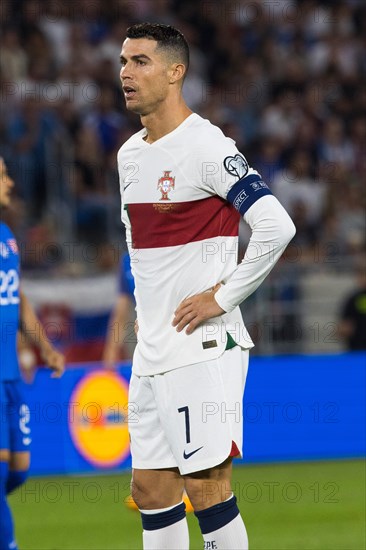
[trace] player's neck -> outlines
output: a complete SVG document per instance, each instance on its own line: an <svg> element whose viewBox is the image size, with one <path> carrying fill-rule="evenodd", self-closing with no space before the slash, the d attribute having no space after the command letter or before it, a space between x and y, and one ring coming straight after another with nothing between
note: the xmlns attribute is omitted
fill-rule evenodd
<svg viewBox="0 0 366 550"><path fill-rule="evenodd" d="M141 122L147 131L147 135L145 139L146 142L151 144L176 129L186 118L192 114L192 112L182 98L178 103L173 106L172 105L162 104L160 108L153 112L145 116L141 116Z"/></svg>

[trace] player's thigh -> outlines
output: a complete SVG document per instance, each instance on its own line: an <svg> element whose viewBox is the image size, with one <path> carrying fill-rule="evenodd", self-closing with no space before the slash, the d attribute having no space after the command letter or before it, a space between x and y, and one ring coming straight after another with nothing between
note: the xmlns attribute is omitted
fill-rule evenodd
<svg viewBox="0 0 366 550"><path fill-rule="evenodd" d="M8 402L8 398L4 382L0 380L0 408L1 406L0 415L0 462L9 462L10 458L10 452L9 425Z"/></svg>
<svg viewBox="0 0 366 550"><path fill-rule="evenodd" d="M132 375L129 388L129 409L130 411L128 424L129 428L131 453L132 457L132 467L141 470L157 470L177 467L177 464L172 453L163 428L151 382L152 377L145 376L143 377Z"/></svg>
<svg viewBox="0 0 366 550"><path fill-rule="evenodd" d="M243 399L249 364L249 350L243 350L239 346L227 351L220 359L220 367L224 386L225 398L225 402L222 402L219 407L220 411L221 421L224 425L230 425L232 432L232 439L235 444L235 451L233 446L231 456L242 456L243 438L243 430L245 432L243 413Z"/></svg>
<svg viewBox="0 0 366 550"><path fill-rule="evenodd" d="M8 401L7 412L9 427L9 448L12 455L16 455L14 459L14 464L19 465L26 465L29 461L29 456L31 441L30 410L25 398L24 383L20 380L7 382L6 387ZM17 467L13 469L24 469Z"/></svg>
<svg viewBox="0 0 366 550"><path fill-rule="evenodd" d="M214 360L186 366L154 377L154 389L161 422L180 471L182 475L205 470L222 464L232 453L233 442L240 452L242 441L242 400L247 366L243 362L242 350L237 347L226 352L220 357Z"/></svg>
<svg viewBox="0 0 366 550"><path fill-rule="evenodd" d="M28 471L30 464L30 455L29 448L31 440L29 423L30 417L29 410L24 395L23 383L18 380L13 381L8 381L1 384L1 405L2 409L1 413L0 448L0 461L6 460L9 464L9 469L13 471Z"/></svg>
<svg viewBox="0 0 366 550"><path fill-rule="evenodd" d="M223 409L223 416L231 414L237 421L238 417L238 413L242 413L243 396L247 377L249 362L249 350L244 350L237 346L227 351L220 357L221 365L221 370L228 402L237 404L238 406L231 411L229 408Z"/></svg>
<svg viewBox="0 0 366 550"><path fill-rule="evenodd" d="M184 483L177 468L171 468L154 470L146 469L138 469L134 468L132 473L131 490L132 497L139 508L144 510L165 508L177 504L181 501L184 487Z"/></svg>

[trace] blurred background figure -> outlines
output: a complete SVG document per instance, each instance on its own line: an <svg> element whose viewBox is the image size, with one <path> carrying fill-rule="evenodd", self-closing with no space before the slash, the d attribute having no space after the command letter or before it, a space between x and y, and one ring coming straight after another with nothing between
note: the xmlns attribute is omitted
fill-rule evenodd
<svg viewBox="0 0 366 550"><path fill-rule="evenodd" d="M358 266L357 273L357 288L352 291L343 301L340 315L339 328L339 333L340 337L344 343L345 348L349 351L355 351L366 350L366 261L362 265Z"/></svg>
<svg viewBox="0 0 366 550"><path fill-rule="evenodd" d="M135 306L134 293L134 282L131 270L131 262L129 254L124 254L121 259L119 268L118 291L118 296L114 307L111 313L107 331L106 340L103 356L103 361L106 368L115 368L119 361L132 358L134 347L136 343L136 337L134 327L134 310Z"/></svg>
<svg viewBox="0 0 366 550"><path fill-rule="evenodd" d="M30 465L30 447L32 440L30 422L31 414L20 373L17 344L20 334L24 335L39 349L40 363L52 369L54 378L62 376L64 369L65 359L52 345L48 338L40 329L40 323L28 299L22 290L20 282L20 271L19 250L16 239L8 226L0 219L0 274L1 278L0 295L0 405L1 409L0 428L0 549L18 549L15 539L13 520L8 501L8 495L23 484L27 478ZM7 209L11 201L11 193L14 183L8 175L5 163L0 156L0 204L1 212Z"/></svg>

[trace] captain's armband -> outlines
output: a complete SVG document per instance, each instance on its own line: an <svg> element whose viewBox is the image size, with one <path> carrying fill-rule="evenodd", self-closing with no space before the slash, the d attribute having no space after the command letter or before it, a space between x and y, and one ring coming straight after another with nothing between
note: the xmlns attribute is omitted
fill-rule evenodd
<svg viewBox="0 0 366 550"><path fill-rule="evenodd" d="M256 174L252 174L245 177L236 182L229 191L227 195L227 201L231 203L243 216L247 211L257 200L266 195L273 195L266 183L262 180L260 175Z"/></svg>

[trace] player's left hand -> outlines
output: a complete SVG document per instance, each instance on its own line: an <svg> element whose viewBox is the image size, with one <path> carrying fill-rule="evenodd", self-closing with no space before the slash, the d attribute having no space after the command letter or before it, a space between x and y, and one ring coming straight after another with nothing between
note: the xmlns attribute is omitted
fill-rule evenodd
<svg viewBox="0 0 366 550"><path fill-rule="evenodd" d="M59 378L63 375L65 368L65 357L52 346L43 351L42 356L43 360L45 361L45 365L53 371L51 378Z"/></svg>
<svg viewBox="0 0 366 550"><path fill-rule="evenodd" d="M176 327L177 332L181 332L186 327L186 334L189 335L196 329L198 325L208 319L224 314L225 312L217 303L214 296L222 284L217 284L212 290L189 297L182 301L174 313L174 317L172 325Z"/></svg>

